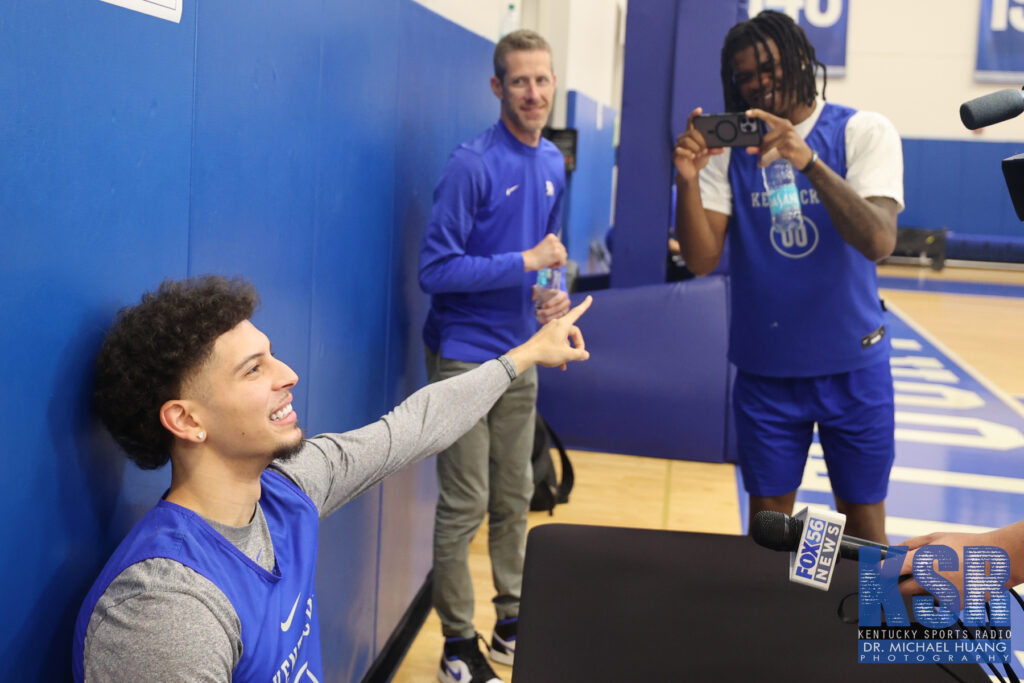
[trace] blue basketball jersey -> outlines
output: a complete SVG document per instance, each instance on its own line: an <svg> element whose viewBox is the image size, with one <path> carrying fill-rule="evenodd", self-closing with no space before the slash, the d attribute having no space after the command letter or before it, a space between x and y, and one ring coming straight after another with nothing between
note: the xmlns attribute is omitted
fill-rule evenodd
<svg viewBox="0 0 1024 683"><path fill-rule="evenodd" d="M734 212L728 227L731 279L730 360L743 371L759 375L779 377L807 377L846 372L866 367L889 357L889 340L883 337L883 310L878 297L876 265L842 239L815 190L803 173L795 173L803 215L803 227L784 234L772 229L767 196L757 156L734 150L727 170L734 197ZM856 110L827 103L805 141L833 171L845 178L847 170L845 136L846 124Z"/></svg>
<svg viewBox="0 0 1024 683"><path fill-rule="evenodd" d="M232 675L232 681L279 681L323 680L318 619L315 613L315 574L318 545L318 512L313 501L290 480L271 469L261 475L262 494L259 503L263 511L273 543L276 565L272 573L260 567L191 510L162 500L139 521L115 551L88 594L76 621L72 670L78 682L84 679L84 644L87 627L95 605L110 583L128 566L150 558L168 558L189 567L215 584L230 601L240 619L243 653Z"/></svg>

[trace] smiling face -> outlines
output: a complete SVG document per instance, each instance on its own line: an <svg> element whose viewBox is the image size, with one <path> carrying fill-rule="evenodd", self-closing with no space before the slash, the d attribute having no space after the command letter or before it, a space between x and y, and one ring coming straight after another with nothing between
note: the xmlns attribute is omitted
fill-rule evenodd
<svg viewBox="0 0 1024 683"><path fill-rule="evenodd" d="M516 138L528 145L535 146L539 143L541 134L550 114L555 91L556 79L552 71L551 56L547 50L512 50L505 55L506 72L501 80L496 76L491 78L492 91L501 101L501 119Z"/></svg>
<svg viewBox="0 0 1024 683"><path fill-rule="evenodd" d="M732 63L733 78L741 96L751 107L761 109L794 122L798 122L812 110L813 106L798 101L796 92L791 88L784 88L784 74L781 64L780 53L774 41L768 38L763 45L750 45L740 50L734 55Z"/></svg>
<svg viewBox="0 0 1024 683"><path fill-rule="evenodd" d="M737 52L733 58L733 73L735 82L741 95L751 107L759 108L779 116L785 116L780 108L785 106L781 89L783 76L778 49L774 42L769 39L764 46L751 45ZM758 48L767 47L767 51Z"/></svg>
<svg viewBox="0 0 1024 683"><path fill-rule="evenodd" d="M206 434L206 446L229 459L261 459L268 463L275 458L285 458L295 453L301 447L303 435L292 407L292 390L299 378L286 364L272 357L269 339L247 319L216 339L211 356L186 383L188 398L193 402L196 419Z"/></svg>

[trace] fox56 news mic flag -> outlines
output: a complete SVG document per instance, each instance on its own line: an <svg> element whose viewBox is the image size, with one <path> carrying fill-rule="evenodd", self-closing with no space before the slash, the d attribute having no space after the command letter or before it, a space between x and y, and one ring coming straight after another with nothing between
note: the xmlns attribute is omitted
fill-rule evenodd
<svg viewBox="0 0 1024 683"><path fill-rule="evenodd" d="M980 9L975 80L985 82L1020 84L1024 79L1024 0L981 0Z"/></svg>
<svg viewBox="0 0 1024 683"><path fill-rule="evenodd" d="M828 509L811 509L806 507L792 517L803 522L803 529L797 549L790 554L790 581L825 591L829 589L836 563L839 559L840 546L845 526L845 515Z"/></svg>

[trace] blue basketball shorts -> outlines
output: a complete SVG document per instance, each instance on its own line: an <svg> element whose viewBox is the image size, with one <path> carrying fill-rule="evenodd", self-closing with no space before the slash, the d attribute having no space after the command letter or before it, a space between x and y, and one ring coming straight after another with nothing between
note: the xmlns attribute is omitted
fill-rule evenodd
<svg viewBox="0 0 1024 683"><path fill-rule="evenodd" d="M894 402L891 369L887 359L869 367L845 373L807 378L773 378L738 371L733 390L733 411L737 430L739 459L745 487L751 495L765 497L787 494L799 487L816 423L834 495L840 499L854 504L871 504L885 500L894 454Z"/></svg>

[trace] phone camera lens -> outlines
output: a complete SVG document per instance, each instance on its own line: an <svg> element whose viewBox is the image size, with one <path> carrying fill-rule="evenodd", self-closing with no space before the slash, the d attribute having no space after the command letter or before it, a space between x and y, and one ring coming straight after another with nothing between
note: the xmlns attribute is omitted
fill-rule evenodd
<svg viewBox="0 0 1024 683"><path fill-rule="evenodd" d="M732 121L724 120L717 123L715 130L715 134L720 141L728 143L735 139L737 135L737 130L735 125Z"/></svg>

